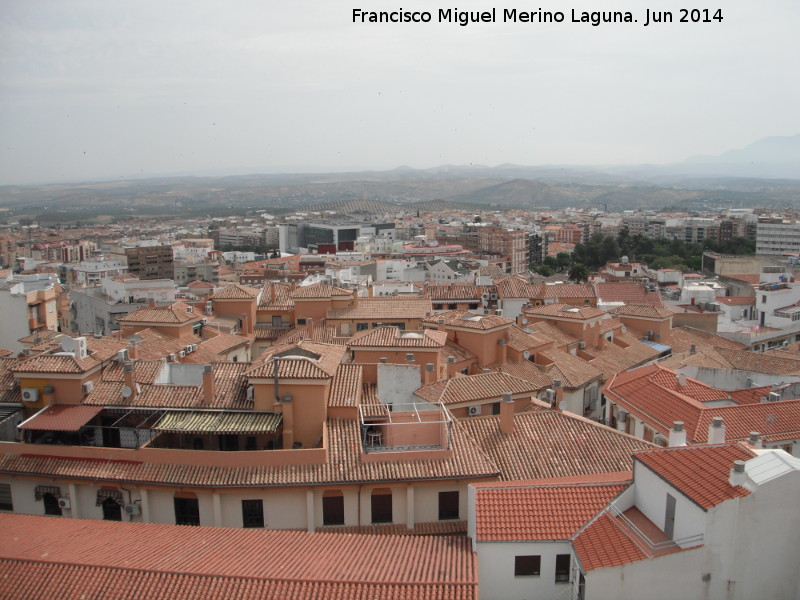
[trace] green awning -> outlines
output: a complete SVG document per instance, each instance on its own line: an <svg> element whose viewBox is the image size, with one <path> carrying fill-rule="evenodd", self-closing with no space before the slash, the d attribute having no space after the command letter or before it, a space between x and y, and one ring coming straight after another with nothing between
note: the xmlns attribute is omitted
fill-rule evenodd
<svg viewBox="0 0 800 600"><path fill-rule="evenodd" d="M222 412L200 411L168 411L153 428L155 431L164 432L192 434L206 434L210 433L223 434L248 434L275 433L282 420L282 414L259 412Z"/></svg>

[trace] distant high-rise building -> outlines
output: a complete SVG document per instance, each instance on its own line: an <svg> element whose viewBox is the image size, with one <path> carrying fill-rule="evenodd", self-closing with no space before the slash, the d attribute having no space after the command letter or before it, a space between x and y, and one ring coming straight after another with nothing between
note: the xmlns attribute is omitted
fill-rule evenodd
<svg viewBox="0 0 800 600"><path fill-rule="evenodd" d="M498 227L483 227L479 233L481 251L500 255L506 258L506 272L514 274L527 272L529 263L529 244L528 233L523 230L508 230Z"/></svg>
<svg viewBox="0 0 800 600"><path fill-rule="evenodd" d="M800 253L800 222L776 218L762 218L757 222L756 241L756 254L769 255L780 255L788 253Z"/></svg>
<svg viewBox="0 0 800 600"><path fill-rule="evenodd" d="M171 245L149 245L125 248L128 265L128 272L143 280L158 279L174 279L174 266L173 249Z"/></svg>

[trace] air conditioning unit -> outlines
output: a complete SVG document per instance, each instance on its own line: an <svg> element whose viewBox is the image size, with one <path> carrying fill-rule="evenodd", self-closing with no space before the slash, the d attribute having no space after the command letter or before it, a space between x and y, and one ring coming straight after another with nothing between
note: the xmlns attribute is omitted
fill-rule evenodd
<svg viewBox="0 0 800 600"><path fill-rule="evenodd" d="M71 508L71 503L69 498L59 498L58 500L58 504L59 508L63 509L67 509Z"/></svg>
<svg viewBox="0 0 800 600"><path fill-rule="evenodd" d="M182 350L177 353L178 357L182 358L185 357L186 353L185 350Z"/></svg>
<svg viewBox="0 0 800 600"><path fill-rule="evenodd" d="M183 350L185 354L189 354L192 353L193 349L192 350L192 345L187 345Z"/></svg>
<svg viewBox="0 0 800 600"><path fill-rule="evenodd" d="M191 344L191 350L192 352L196 352L198 348L197 344Z"/></svg>
<svg viewBox="0 0 800 600"><path fill-rule="evenodd" d="M490 314L490 310L488 309L484 309L483 313L486 315Z"/></svg>
<svg viewBox="0 0 800 600"><path fill-rule="evenodd" d="M22 400L25 402L37 402L39 395L39 390L36 388L24 388L22 391Z"/></svg>
<svg viewBox="0 0 800 600"><path fill-rule="evenodd" d="M128 515L132 516L136 516L141 514L141 510L140 506L136 504L131 503L124 505L124 512Z"/></svg>
<svg viewBox="0 0 800 600"><path fill-rule="evenodd" d="M480 416L482 411L482 407L480 406L472 406L468 407L468 415L471 416Z"/></svg>
<svg viewBox="0 0 800 600"><path fill-rule="evenodd" d="M201 325L206 325L208 323L208 319L204 317L200 320Z"/></svg>
<svg viewBox="0 0 800 600"><path fill-rule="evenodd" d="M545 401L551 404L556 401L556 394L555 390L551 389L547 389L545 392Z"/></svg>
<svg viewBox="0 0 800 600"><path fill-rule="evenodd" d="M497 300L498 298L498 294L496 293L492 293L490 297L492 301L493 300Z"/></svg>
<svg viewBox="0 0 800 600"><path fill-rule="evenodd" d="M89 382L85 382L82 386L83 394L86 395L90 394L93 391L94 387L94 381L87 381Z"/></svg>
<svg viewBox="0 0 800 600"><path fill-rule="evenodd" d="M74 346L76 357L79 359L85 359L88 355L87 342L85 337L78 337L74 339Z"/></svg>
<svg viewBox="0 0 800 600"><path fill-rule="evenodd" d="M768 395L768 401L771 402L778 401L781 399L781 395L779 393L775 392L770 392Z"/></svg>
<svg viewBox="0 0 800 600"><path fill-rule="evenodd" d="M490 295L488 293L484 293L483 295L482 293L482 300L487 301L490 299Z"/></svg>
<svg viewBox="0 0 800 600"><path fill-rule="evenodd" d="M117 352L117 360L120 362L124 362L129 360L129 354L127 349L123 349Z"/></svg>

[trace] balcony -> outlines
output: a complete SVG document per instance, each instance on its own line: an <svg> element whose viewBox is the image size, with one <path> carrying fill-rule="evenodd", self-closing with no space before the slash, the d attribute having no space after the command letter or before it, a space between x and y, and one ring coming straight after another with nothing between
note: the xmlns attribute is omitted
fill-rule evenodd
<svg viewBox="0 0 800 600"><path fill-rule="evenodd" d="M363 458L367 455L387 455L395 453L403 453L405 459L409 453L424 453L423 458L436 458L433 454L444 453L443 457L452 454L452 431L454 419L442 404L416 403L389 406L379 403L359 406L359 413Z"/></svg>
<svg viewBox="0 0 800 600"><path fill-rule="evenodd" d="M677 539L671 539L656 525L651 521L635 506L622 511L612 504L605 511L614 521L633 541L641 550L651 558L702 545L704 537L702 533Z"/></svg>

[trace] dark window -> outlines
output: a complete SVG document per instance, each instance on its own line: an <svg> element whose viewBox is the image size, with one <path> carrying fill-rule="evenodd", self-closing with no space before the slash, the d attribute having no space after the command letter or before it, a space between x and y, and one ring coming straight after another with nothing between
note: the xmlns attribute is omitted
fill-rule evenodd
<svg viewBox="0 0 800 600"><path fill-rule="evenodd" d="M11 488L9 484L0 484L0 510L13 511L13 504L11 492Z"/></svg>
<svg viewBox="0 0 800 600"><path fill-rule="evenodd" d="M343 525L345 521L344 516L344 499L340 492L338 495L331 495L322 497L323 521L323 525Z"/></svg>
<svg viewBox="0 0 800 600"><path fill-rule="evenodd" d="M514 575L517 576L540 576L541 555L522 555L520 556L515 556Z"/></svg>
<svg viewBox="0 0 800 600"><path fill-rule="evenodd" d="M219 449L222 451L234 451L238 450L238 438L236 435L228 434L224 434L219 436Z"/></svg>
<svg viewBox="0 0 800 600"><path fill-rule="evenodd" d="M306 323L306 319L304 318L298 318L297 321L297 325L305 325Z"/></svg>
<svg viewBox="0 0 800 600"><path fill-rule="evenodd" d="M569 582L570 566L570 554L560 554L556 555L555 578L555 582Z"/></svg>
<svg viewBox="0 0 800 600"><path fill-rule="evenodd" d="M45 493L42 497L44 508L45 514L47 515L62 516L62 510L59 505L58 498L54 495L50 493Z"/></svg>
<svg viewBox="0 0 800 600"><path fill-rule="evenodd" d="M388 491L380 491L376 490L371 497L371 505L372 523L391 523L393 519L392 516L392 494Z"/></svg>
<svg viewBox="0 0 800 600"><path fill-rule="evenodd" d="M368 329L369 327L367 323L356 323L356 331L363 331Z"/></svg>
<svg viewBox="0 0 800 600"><path fill-rule="evenodd" d="M494 402L496 403L491 403L489 406L491 416L492 415L499 415L501 411L501 406L499 402Z"/></svg>
<svg viewBox="0 0 800 600"><path fill-rule="evenodd" d="M259 499L255 500L242 500L242 507L243 527L248 528L264 528L263 501Z"/></svg>
<svg viewBox="0 0 800 600"><path fill-rule="evenodd" d="M107 496L102 503L103 519L111 521L122 521L122 512L121 507L117 501Z"/></svg>
<svg viewBox="0 0 800 600"><path fill-rule="evenodd" d="M200 525L199 508L198 498L180 498L176 497L174 500L175 520L177 525L189 525L196 526Z"/></svg>
<svg viewBox="0 0 800 600"><path fill-rule="evenodd" d="M439 492L438 497L438 516L439 520L455 519L459 518L459 491L448 491L446 492Z"/></svg>
<svg viewBox="0 0 800 600"><path fill-rule="evenodd" d="M275 327L281 327L282 323L282 317L280 316L274 316L273 314L272 319L272 326Z"/></svg>

